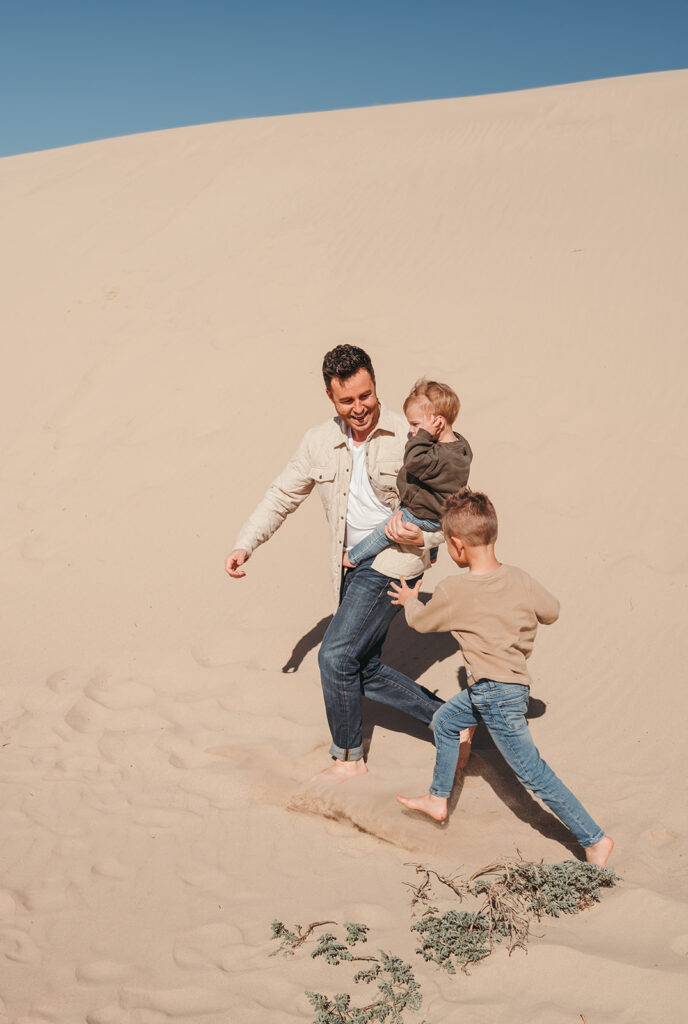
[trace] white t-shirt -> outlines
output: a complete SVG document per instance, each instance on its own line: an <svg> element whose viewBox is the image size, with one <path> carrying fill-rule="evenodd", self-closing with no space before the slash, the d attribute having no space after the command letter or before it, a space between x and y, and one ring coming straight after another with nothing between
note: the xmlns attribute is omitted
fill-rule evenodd
<svg viewBox="0 0 688 1024"><path fill-rule="evenodd" d="M350 434L347 442L353 457L352 471L348 498L345 546L347 550L368 536L374 528L389 519L393 510L382 503L373 490L368 475L366 463L367 443L356 446Z"/></svg>

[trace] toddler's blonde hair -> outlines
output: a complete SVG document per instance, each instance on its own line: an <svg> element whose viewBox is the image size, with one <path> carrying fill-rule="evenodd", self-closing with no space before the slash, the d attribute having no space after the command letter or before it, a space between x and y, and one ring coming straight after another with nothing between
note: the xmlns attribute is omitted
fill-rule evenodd
<svg viewBox="0 0 688 1024"><path fill-rule="evenodd" d="M414 385L404 403L403 408L405 414L410 405L417 403L427 404L435 415L442 415L451 426L456 419L460 409L460 401L455 391L446 384L421 378Z"/></svg>

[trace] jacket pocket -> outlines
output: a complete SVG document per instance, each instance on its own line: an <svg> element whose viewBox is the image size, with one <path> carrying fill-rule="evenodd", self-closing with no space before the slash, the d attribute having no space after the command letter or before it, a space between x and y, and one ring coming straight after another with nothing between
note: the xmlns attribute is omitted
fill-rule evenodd
<svg viewBox="0 0 688 1024"><path fill-rule="evenodd" d="M336 467L333 465L327 465L325 466L315 466L310 469L308 475L310 479L314 480L316 484L323 483L331 483L334 481L336 474Z"/></svg>
<svg viewBox="0 0 688 1024"><path fill-rule="evenodd" d="M401 466L400 462L396 460L392 461L381 461L377 464L376 469L377 474L388 484L391 478L395 482Z"/></svg>

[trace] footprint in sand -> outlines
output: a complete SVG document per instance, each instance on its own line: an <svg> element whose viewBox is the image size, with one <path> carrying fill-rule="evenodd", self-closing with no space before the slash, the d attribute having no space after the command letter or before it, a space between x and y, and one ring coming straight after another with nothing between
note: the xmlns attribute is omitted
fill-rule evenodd
<svg viewBox="0 0 688 1024"><path fill-rule="evenodd" d="M0 956L17 963L28 964L35 964L40 962L42 958L39 948L26 932L18 928L4 926L0 928Z"/></svg>
<svg viewBox="0 0 688 1024"><path fill-rule="evenodd" d="M178 827L188 820L189 811L157 806L142 806L132 810L132 822L145 828L165 829Z"/></svg>
<svg viewBox="0 0 688 1024"><path fill-rule="evenodd" d="M245 969L247 956L255 956L257 951L248 949L244 944L243 934L238 928L228 923L216 923L205 925L180 935L175 942L173 949L173 959L180 968L195 968L207 966L214 966L225 972L238 968L241 959L241 967ZM243 954L240 958L237 954Z"/></svg>
<svg viewBox="0 0 688 1024"><path fill-rule="evenodd" d="M115 858L105 858L96 862L92 865L91 872L96 875L111 879L122 880L128 878L131 874L131 869Z"/></svg>
<svg viewBox="0 0 688 1024"><path fill-rule="evenodd" d="M83 781L97 775L113 774L117 769L111 764L105 765L100 757L93 755L83 755L75 754L56 760L52 768L44 774L44 779L49 780L74 781Z"/></svg>
<svg viewBox="0 0 688 1024"><path fill-rule="evenodd" d="M7 921L12 920L16 912L16 902L12 894L4 890L0 890L0 921Z"/></svg>
<svg viewBox="0 0 688 1024"><path fill-rule="evenodd" d="M119 707L109 707L103 701L84 695L69 709L64 718L68 726L76 732L91 734L100 734L108 732L139 733L151 733L168 727L169 723L158 715L144 711L137 706Z"/></svg>
<svg viewBox="0 0 688 1024"><path fill-rule="evenodd" d="M70 882L65 885L64 880L43 882L16 892L16 898L29 911L48 912L65 909L74 905L78 894L76 889Z"/></svg>
<svg viewBox="0 0 688 1024"><path fill-rule="evenodd" d="M223 892L228 890L229 882L227 873L217 868L201 863L192 863L177 871L178 877L189 886L212 892Z"/></svg>
<svg viewBox="0 0 688 1024"><path fill-rule="evenodd" d="M86 1024L131 1024L132 1018L128 1011L117 1005L110 1004L87 1014L85 1018Z"/></svg>
<svg viewBox="0 0 688 1024"><path fill-rule="evenodd" d="M228 1014L232 1004L232 994L228 991L220 991L189 986L184 988L162 989L125 988L120 991L120 1001L123 1007L134 1010L144 1009L155 1010L170 1017L188 1020L198 1016L226 1011Z"/></svg>
<svg viewBox="0 0 688 1024"><path fill-rule="evenodd" d="M93 984L107 984L112 982L122 981L134 971L133 966L108 960L101 960L80 965L75 968L75 976L78 981Z"/></svg>
<svg viewBox="0 0 688 1024"><path fill-rule="evenodd" d="M159 749L168 754L168 761L173 767L185 770L199 768L210 764L213 760L210 754L199 748L189 741L166 733L156 745Z"/></svg>
<svg viewBox="0 0 688 1024"><path fill-rule="evenodd" d="M192 775L181 778L179 784L179 789L190 795L204 798L213 808L221 810L231 810L236 804L236 791L229 785L226 774L206 774L201 776Z"/></svg>
<svg viewBox="0 0 688 1024"><path fill-rule="evenodd" d="M656 843L663 846L673 842L679 838L678 834L664 827L659 827L649 831L650 838Z"/></svg>
<svg viewBox="0 0 688 1024"><path fill-rule="evenodd" d="M80 676L71 670L67 669L63 669L52 673L47 679L45 684L48 689L57 694L62 694L82 691L82 680Z"/></svg>
<svg viewBox="0 0 688 1024"><path fill-rule="evenodd" d="M93 678L84 688L84 694L92 700L110 710L138 709L149 706L155 701L156 695L155 690L148 686L132 679L116 681L101 676Z"/></svg>
<svg viewBox="0 0 688 1024"><path fill-rule="evenodd" d="M52 540L46 536L36 535L24 539L20 545L20 556L26 561L47 561L57 553L57 548Z"/></svg>

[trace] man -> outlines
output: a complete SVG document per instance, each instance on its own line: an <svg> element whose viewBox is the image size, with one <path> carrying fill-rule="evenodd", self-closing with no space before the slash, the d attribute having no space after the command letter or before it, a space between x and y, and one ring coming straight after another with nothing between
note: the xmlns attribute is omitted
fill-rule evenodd
<svg viewBox="0 0 688 1024"><path fill-rule="evenodd" d="M428 551L442 539L441 534L423 532L412 523L402 523L400 513L392 518L386 531L393 545L343 575L342 560L344 550L361 540L398 507L396 480L402 462L408 427L403 417L382 407L377 397L375 375L370 358L361 348L342 344L326 354L322 367L326 390L337 416L307 432L300 446L242 528L234 551L227 557L226 570L234 579L246 575L242 568L255 548L268 539L317 486L330 526L330 564L335 602L339 604L321 645L319 662L324 699L331 735L333 764L314 777L329 782L342 782L367 772L362 746L362 696L393 706L429 724L442 699L379 661L382 646L392 620L399 609L388 598L389 582L406 578L412 587L430 563Z"/></svg>

